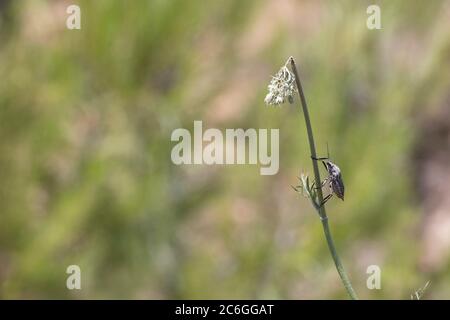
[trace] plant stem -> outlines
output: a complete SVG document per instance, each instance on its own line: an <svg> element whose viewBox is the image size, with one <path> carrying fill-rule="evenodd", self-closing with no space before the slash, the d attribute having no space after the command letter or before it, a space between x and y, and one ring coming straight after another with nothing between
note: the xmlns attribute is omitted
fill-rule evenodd
<svg viewBox="0 0 450 320"><path fill-rule="evenodd" d="M323 202L323 196L322 189L318 187L317 192L319 206L317 210L321 220L324 232L330 252L334 261L335 265L343 284L351 298L355 300L358 299L356 293L353 288L338 255L331 233L328 222L328 218L326 212L325 205L320 206ZM292 56L288 61L291 65L291 68L295 76L296 83L300 98L307 131L310 148L311 157L313 166L315 181L315 186L321 186L321 179L317 160L315 145L312 128L307 105L306 101L300 80L295 62Z"/></svg>

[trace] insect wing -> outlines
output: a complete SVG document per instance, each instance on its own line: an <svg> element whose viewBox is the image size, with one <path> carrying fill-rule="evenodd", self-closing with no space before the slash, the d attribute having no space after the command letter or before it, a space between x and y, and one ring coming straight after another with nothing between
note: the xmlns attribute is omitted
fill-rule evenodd
<svg viewBox="0 0 450 320"><path fill-rule="evenodd" d="M344 195L345 189L341 174L339 172L333 179L332 183L332 187L333 191L336 195L338 197L343 200L344 200Z"/></svg>

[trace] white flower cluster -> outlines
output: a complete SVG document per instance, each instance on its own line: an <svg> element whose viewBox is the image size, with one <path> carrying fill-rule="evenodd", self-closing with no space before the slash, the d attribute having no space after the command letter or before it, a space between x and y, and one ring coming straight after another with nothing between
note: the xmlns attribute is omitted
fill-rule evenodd
<svg viewBox="0 0 450 320"><path fill-rule="evenodd" d="M273 105L277 106L281 104L285 103L286 99L291 103L293 103L293 98L296 91L295 81L295 77L289 70L285 64L278 72L275 76L273 76L268 88L269 93L266 96L264 101L268 105Z"/></svg>

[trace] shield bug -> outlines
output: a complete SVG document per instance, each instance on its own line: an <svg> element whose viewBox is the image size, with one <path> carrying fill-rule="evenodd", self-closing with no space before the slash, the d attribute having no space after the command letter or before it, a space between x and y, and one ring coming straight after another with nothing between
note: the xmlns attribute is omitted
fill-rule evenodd
<svg viewBox="0 0 450 320"><path fill-rule="evenodd" d="M330 189L330 193L323 200L323 201L319 206L323 206L334 194L343 201L344 199L344 193L345 189L340 169L337 165L330 161L329 162L328 144L327 147L327 157L318 158L310 157L315 160L321 160L326 170L327 170L328 176L322 183L321 188L328 182Z"/></svg>

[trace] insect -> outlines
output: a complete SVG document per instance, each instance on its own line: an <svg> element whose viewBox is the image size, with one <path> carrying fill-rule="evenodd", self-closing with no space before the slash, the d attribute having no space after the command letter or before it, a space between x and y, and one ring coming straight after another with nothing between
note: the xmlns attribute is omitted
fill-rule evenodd
<svg viewBox="0 0 450 320"><path fill-rule="evenodd" d="M345 189L340 169L337 165L330 161L329 162L328 144L327 146L327 157L315 158L317 157L311 157L312 159L317 160L321 160L324 166L328 173L328 177L323 181L321 187L323 187L328 181L330 189L330 193L325 197L320 205L321 208L334 194L339 198L344 201L344 195Z"/></svg>

